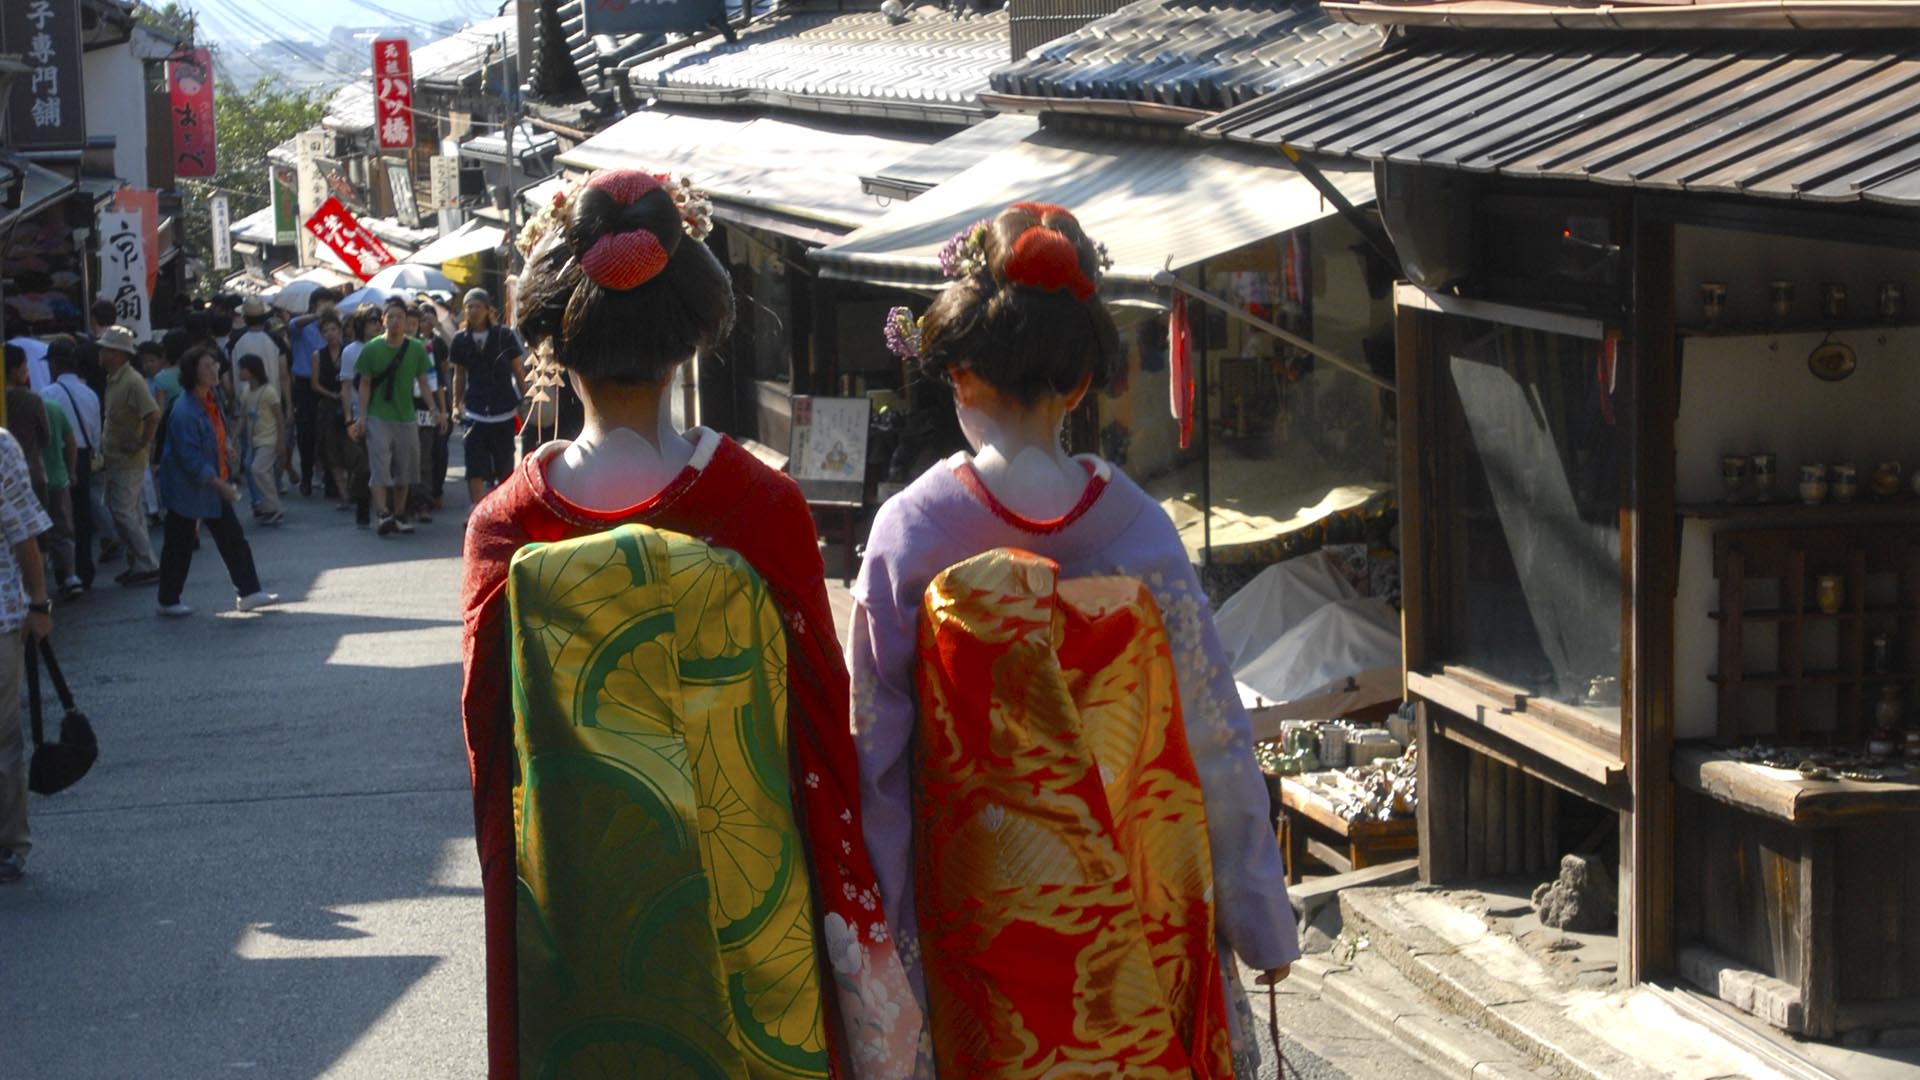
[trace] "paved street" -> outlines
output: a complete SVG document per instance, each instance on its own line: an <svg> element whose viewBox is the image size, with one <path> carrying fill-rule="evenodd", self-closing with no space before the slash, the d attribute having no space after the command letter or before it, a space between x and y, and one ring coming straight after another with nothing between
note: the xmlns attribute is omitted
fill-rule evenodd
<svg viewBox="0 0 1920 1080"><path fill-rule="evenodd" d="M293 498L286 528L250 532L264 580L288 602L256 616L231 613L232 592L210 544L197 558L185 598L199 613L179 624L156 619L152 592L105 587L57 612L56 639L82 707L97 721L103 760L75 790L33 803L35 846L27 881L0 891L0 1078L16 1080L194 1080L221 1076L469 1079L483 1074L480 909L463 751L457 720L459 523L447 517L409 539L378 540L323 504ZM1292 1065L1309 1080L1368 1080L1428 1075L1417 1064L1308 995L1282 996ZM835 609L844 621L852 606L836 579Z"/></svg>
<svg viewBox="0 0 1920 1080"><path fill-rule="evenodd" d="M263 579L289 603L251 617L231 613L233 593L210 543L197 556L185 598L199 613L179 624L156 619L152 590L122 591L105 571L93 596L58 609L56 639L82 707L95 719L103 744L101 763L76 789L32 805L35 846L26 882L0 891L0 1076L13 1080L225 1077L475 1077L483 1072L479 891L462 743L457 722L459 523L443 519L410 538L381 541L323 503L293 496L286 528L250 531Z"/></svg>

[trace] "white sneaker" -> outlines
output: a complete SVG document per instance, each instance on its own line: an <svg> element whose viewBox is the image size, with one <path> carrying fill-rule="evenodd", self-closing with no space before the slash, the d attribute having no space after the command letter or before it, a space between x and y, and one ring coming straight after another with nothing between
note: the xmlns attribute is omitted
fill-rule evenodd
<svg viewBox="0 0 1920 1080"><path fill-rule="evenodd" d="M240 597L236 600L236 610L243 612L250 612L274 604L280 599L278 594L270 593L263 590L246 596Z"/></svg>
<svg viewBox="0 0 1920 1080"><path fill-rule="evenodd" d="M182 601L169 605L163 605L158 608L158 614L163 617L172 618L184 618L193 614L193 609Z"/></svg>

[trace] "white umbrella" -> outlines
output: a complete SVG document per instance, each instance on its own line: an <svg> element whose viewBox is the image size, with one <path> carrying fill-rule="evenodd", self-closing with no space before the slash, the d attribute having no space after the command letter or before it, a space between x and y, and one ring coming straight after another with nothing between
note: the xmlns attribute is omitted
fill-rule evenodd
<svg viewBox="0 0 1920 1080"><path fill-rule="evenodd" d="M292 314L303 315L307 313L310 307L312 294L323 286L319 281L301 279L290 282L271 294L271 303L282 310Z"/></svg>
<svg viewBox="0 0 1920 1080"><path fill-rule="evenodd" d="M458 291L458 286L445 274L437 268L410 263L401 263L384 268L369 279L369 286L393 289L432 290L453 293Z"/></svg>
<svg viewBox="0 0 1920 1080"><path fill-rule="evenodd" d="M378 305L384 305L390 297L398 296L410 301L413 297L404 289L382 287L370 284L349 294L341 300L339 307L340 311L350 313L354 311L361 305L367 303Z"/></svg>

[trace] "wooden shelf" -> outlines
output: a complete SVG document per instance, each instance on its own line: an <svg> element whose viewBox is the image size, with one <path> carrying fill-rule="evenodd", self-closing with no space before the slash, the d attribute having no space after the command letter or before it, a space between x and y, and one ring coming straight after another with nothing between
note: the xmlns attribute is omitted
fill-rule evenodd
<svg viewBox="0 0 1920 1080"><path fill-rule="evenodd" d="M1743 674L1739 680L1739 684L1760 687L1779 687L1797 685L1832 685L1905 682L1915 681L1913 674L1863 672L1857 675L1845 671L1829 670L1807 670L1797 677L1773 672L1758 672ZM1715 685L1728 686L1730 681L1717 673L1707 676Z"/></svg>
<svg viewBox="0 0 1920 1080"><path fill-rule="evenodd" d="M1845 610L1835 613L1826 613L1816 609L1798 612L1775 609L1748 609L1741 612L1741 617L1744 621L1765 623L1769 622L1790 621L1794 619L1851 621L1862 618L1895 618L1920 616L1920 608L1881 605L1869 607L1863 611L1851 611ZM1709 612L1709 618L1718 621L1724 617L1720 611Z"/></svg>
<svg viewBox="0 0 1920 1080"><path fill-rule="evenodd" d="M1886 498L1863 498L1847 503L1827 502L1814 505L1781 500L1767 503L1738 503L1716 502L1679 504L1675 510L1681 518L1708 520L1725 520L1788 521L1797 524L1853 519L1920 510L1920 498L1904 494Z"/></svg>
<svg viewBox="0 0 1920 1080"><path fill-rule="evenodd" d="M1684 338L1770 338L1808 334L1852 334L1896 331L1913 327L1914 323L1865 320L1819 321L1797 321L1776 325L1771 323L1749 324L1723 324L1712 326L1693 324L1679 326L1678 333Z"/></svg>
<svg viewBox="0 0 1920 1080"><path fill-rule="evenodd" d="M1892 812L1920 813L1920 784L1908 781L1867 782L1842 780L1806 780L1788 771L1732 760L1725 752L1706 747L1684 746L1674 749L1672 775L1681 786L1742 809L1797 826L1840 824L1859 821L1868 814Z"/></svg>

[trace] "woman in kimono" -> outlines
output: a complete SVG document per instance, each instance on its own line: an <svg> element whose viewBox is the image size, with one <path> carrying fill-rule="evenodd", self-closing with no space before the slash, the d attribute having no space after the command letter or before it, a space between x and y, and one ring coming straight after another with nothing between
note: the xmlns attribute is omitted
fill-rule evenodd
<svg viewBox="0 0 1920 1080"><path fill-rule="evenodd" d="M889 342L916 356L922 374L951 382L961 427L973 449L938 463L880 509L866 550L849 650L866 835L888 919L924 1004L941 1077L1008 1078L1099 1074L1140 1078L1257 1076L1258 1053L1230 951L1276 983L1300 951L1248 722L1188 556L1167 514L1126 475L1095 456L1070 457L1061 448L1062 421L1122 358L1117 331L1097 292L1104 255L1064 208L1022 203L956 237L942 259L955 278L919 323L893 321Z"/></svg>
<svg viewBox="0 0 1920 1080"><path fill-rule="evenodd" d="M677 367L724 337L734 312L729 275L704 244L711 204L685 181L628 170L598 174L530 222L520 239L528 264L520 283L520 328L538 358L557 365L586 407L580 438L543 445L472 512L465 551L463 721L470 757L486 920L490 1075L839 1076L885 1074L892 1017L876 1010L889 979L910 996L877 911L878 892L864 849L846 691L811 513L795 484L716 431L674 428L666 395ZM826 947L845 949L847 935L882 989L820 986Z"/></svg>

